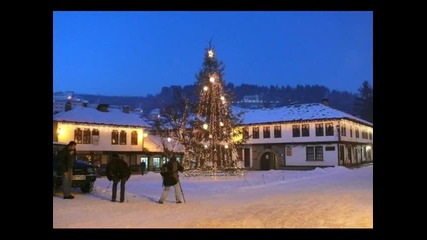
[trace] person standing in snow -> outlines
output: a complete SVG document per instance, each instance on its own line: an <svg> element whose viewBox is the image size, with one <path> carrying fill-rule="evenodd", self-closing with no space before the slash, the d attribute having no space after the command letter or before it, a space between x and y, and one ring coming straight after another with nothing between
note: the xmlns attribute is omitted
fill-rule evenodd
<svg viewBox="0 0 427 240"><path fill-rule="evenodd" d="M63 149L61 151L59 154L59 159L58 172L62 174L63 176L63 183L62 185L63 189L64 199L73 199L74 197L71 193L73 169L76 157L76 142L72 141L70 141L67 146Z"/></svg>
<svg viewBox="0 0 427 240"><path fill-rule="evenodd" d="M114 202L116 201L117 190L117 186L119 182L121 183L120 188L120 203L124 202L125 194L125 187L126 181L130 178L131 172L131 170L127 163L118 156L118 154L113 154L112 157L111 161L107 164L106 171L107 177L109 181L113 181L112 193L112 197L111 201Z"/></svg>
<svg viewBox="0 0 427 240"><path fill-rule="evenodd" d="M171 174L168 176L163 176L163 180L164 190L158 202L159 204L163 204L164 201L168 196L170 189L171 186L175 187L174 188L175 193L176 203L182 203L181 198L182 197L181 186L179 182L179 178L178 171L183 173L184 169L182 165L180 164L182 163L177 162L176 157L174 154L166 164L167 168L168 166L171 170Z"/></svg>
<svg viewBox="0 0 427 240"><path fill-rule="evenodd" d="M143 160L140 165L141 171L141 173L143 176L146 170L146 164Z"/></svg>

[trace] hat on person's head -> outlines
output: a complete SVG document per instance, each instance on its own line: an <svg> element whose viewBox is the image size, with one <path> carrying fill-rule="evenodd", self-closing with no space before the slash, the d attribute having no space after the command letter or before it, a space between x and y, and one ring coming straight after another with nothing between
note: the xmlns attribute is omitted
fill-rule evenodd
<svg viewBox="0 0 427 240"><path fill-rule="evenodd" d="M68 144L68 146L76 145L76 142L74 141L70 141Z"/></svg>

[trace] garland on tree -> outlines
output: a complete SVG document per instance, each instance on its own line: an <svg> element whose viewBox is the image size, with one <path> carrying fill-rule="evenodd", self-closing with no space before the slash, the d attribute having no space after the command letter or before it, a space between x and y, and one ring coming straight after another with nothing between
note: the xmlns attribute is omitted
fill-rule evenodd
<svg viewBox="0 0 427 240"><path fill-rule="evenodd" d="M241 160L237 160L237 145L240 142L235 138L241 135L240 129L236 129L236 117L233 116L231 110L231 101L230 97L224 90L225 82L223 78L224 74L224 66L222 62L217 60L212 44L209 41L209 45L205 52L204 61L200 70L196 76L197 80L196 84L198 92L198 100L195 111L195 118L192 124L192 134L193 140L187 152L187 164L190 169L198 169L204 171L210 171L214 174L231 169L242 168Z"/></svg>

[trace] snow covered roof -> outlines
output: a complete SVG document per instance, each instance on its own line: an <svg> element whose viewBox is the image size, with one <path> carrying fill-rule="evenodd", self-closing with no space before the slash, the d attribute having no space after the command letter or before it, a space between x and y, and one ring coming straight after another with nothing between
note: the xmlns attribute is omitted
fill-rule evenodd
<svg viewBox="0 0 427 240"><path fill-rule="evenodd" d="M108 112L101 112L94 108L88 108L77 106L69 111L59 113L53 116L54 121L74 122L81 123L104 124L124 126L145 127L149 127L149 125L142 119L137 115L133 114L125 113L118 109L109 109Z"/></svg>
<svg viewBox="0 0 427 240"><path fill-rule="evenodd" d="M246 109L237 107L233 107L233 113L237 113L243 111L244 113L242 117L244 125L248 124L258 124L265 123L284 122L307 121L321 120L328 119L347 119L364 124L369 126L373 126L373 124L369 122L346 113L332 108L320 103L312 103L308 104L297 104L281 107L276 108L258 109Z"/></svg>
<svg viewBox="0 0 427 240"><path fill-rule="evenodd" d="M162 140L162 138L158 136L154 135L148 135L146 139L144 141L144 148L151 152L164 152L162 141L168 149L174 152L184 152L184 146L177 141L173 139L169 142L165 139Z"/></svg>

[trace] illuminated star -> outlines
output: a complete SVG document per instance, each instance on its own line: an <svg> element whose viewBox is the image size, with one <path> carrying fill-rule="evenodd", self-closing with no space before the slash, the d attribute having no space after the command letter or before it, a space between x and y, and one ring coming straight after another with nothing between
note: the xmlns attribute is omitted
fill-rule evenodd
<svg viewBox="0 0 427 240"><path fill-rule="evenodd" d="M211 57L212 58L214 54L215 53L211 50L209 50L208 53L209 57Z"/></svg>

